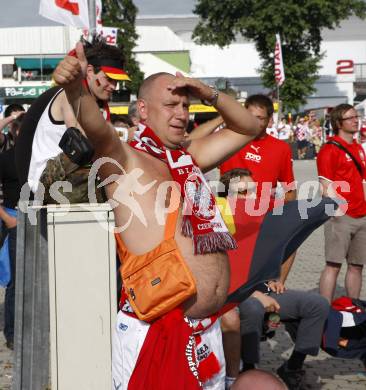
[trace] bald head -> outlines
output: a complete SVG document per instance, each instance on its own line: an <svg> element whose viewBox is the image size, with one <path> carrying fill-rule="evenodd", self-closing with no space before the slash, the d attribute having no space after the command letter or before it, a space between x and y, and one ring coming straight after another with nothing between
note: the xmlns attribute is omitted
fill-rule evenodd
<svg viewBox="0 0 366 390"><path fill-rule="evenodd" d="M149 76L142 84L139 91L139 96L137 100L137 106L141 122L152 129L167 148L175 148L182 143L189 119L189 99L187 89L176 87L174 84L177 77L171 74L162 72Z"/></svg>
<svg viewBox="0 0 366 390"><path fill-rule="evenodd" d="M252 369L254 370L249 370L240 375L239 376L231 387L231 390L288 390L287 386L281 381L278 377L271 373L263 370L257 369Z"/></svg>
<svg viewBox="0 0 366 390"><path fill-rule="evenodd" d="M151 75L144 80L139 89L138 96L139 99L146 99L150 94L154 87L156 81L157 81L161 78L174 78L175 76L169 73L165 72L160 72Z"/></svg>

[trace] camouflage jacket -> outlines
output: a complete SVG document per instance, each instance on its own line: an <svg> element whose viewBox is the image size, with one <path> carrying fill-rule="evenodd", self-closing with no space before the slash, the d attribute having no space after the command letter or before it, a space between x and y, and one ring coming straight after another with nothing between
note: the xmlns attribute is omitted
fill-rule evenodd
<svg viewBox="0 0 366 390"><path fill-rule="evenodd" d="M68 199L69 203L89 203L88 190L88 180L90 167L81 167L75 164L63 153L61 153L54 159L49 160L45 169L42 174L40 181L45 187L44 204L57 204L61 203L57 201L51 196L49 191L52 184L57 181L68 181L72 186L72 192L64 192L62 187L58 189L58 192ZM103 203L105 200L101 189L97 187L98 182L94 182L94 187L97 200L98 203Z"/></svg>

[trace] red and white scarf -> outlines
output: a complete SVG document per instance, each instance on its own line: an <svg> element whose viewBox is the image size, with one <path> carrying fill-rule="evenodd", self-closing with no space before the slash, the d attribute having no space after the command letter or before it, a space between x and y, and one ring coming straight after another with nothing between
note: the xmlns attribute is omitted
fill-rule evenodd
<svg viewBox="0 0 366 390"><path fill-rule="evenodd" d="M182 308L177 307L151 323L128 384L128 390L141 390L150 389L161 390L173 388L177 390L198 390L202 388L202 384L212 379L221 369L219 360L202 336L218 319L217 314L202 320L190 319L184 315ZM120 309L131 317L137 318L128 300L127 295L123 288L120 305Z"/></svg>
<svg viewBox="0 0 366 390"><path fill-rule="evenodd" d="M198 254L213 253L219 251L224 251L237 248L236 242L229 232L216 205L215 198L200 169L196 164L190 154L182 147L173 150L167 149L159 138L152 129L140 123L139 128L135 133L134 140L129 144L137 150L143 151L165 162L168 166L173 179L179 186L184 203L183 213L182 232L184 236L193 238L194 248L194 253Z"/></svg>

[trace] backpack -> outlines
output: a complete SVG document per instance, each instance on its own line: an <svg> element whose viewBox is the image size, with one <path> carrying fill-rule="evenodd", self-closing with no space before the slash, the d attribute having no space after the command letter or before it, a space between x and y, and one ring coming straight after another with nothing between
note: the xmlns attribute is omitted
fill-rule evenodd
<svg viewBox="0 0 366 390"><path fill-rule="evenodd" d="M366 301L351 298L343 296L332 302L329 314L324 329L321 346L323 350L332 356L347 359L357 359L366 360L366 332L364 331L366 328ZM363 334L363 337L351 337L353 336L344 337L345 329L348 334ZM345 326L346 322L348 326Z"/></svg>

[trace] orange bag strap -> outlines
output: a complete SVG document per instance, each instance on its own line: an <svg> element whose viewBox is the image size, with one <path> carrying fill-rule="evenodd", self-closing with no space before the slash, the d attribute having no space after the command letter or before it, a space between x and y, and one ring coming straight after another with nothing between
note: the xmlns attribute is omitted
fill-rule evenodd
<svg viewBox="0 0 366 390"><path fill-rule="evenodd" d="M176 209L176 210L171 213L170 212L167 216L165 229L164 236L164 241L169 239L174 238L175 234L177 220L178 218L179 208ZM122 259L125 259L129 254L129 252L119 233L115 232L114 234L117 246L117 250L119 257L121 263L122 263Z"/></svg>
<svg viewBox="0 0 366 390"><path fill-rule="evenodd" d="M114 234L117 246L117 251L121 265L122 263L122 259L125 259L128 254L128 251L124 243L121 238L119 233L115 232Z"/></svg>
<svg viewBox="0 0 366 390"><path fill-rule="evenodd" d="M174 211L172 212L167 215L165 231L164 236L164 240L168 240L172 238L174 238L175 234L177 219L178 219L179 207Z"/></svg>

